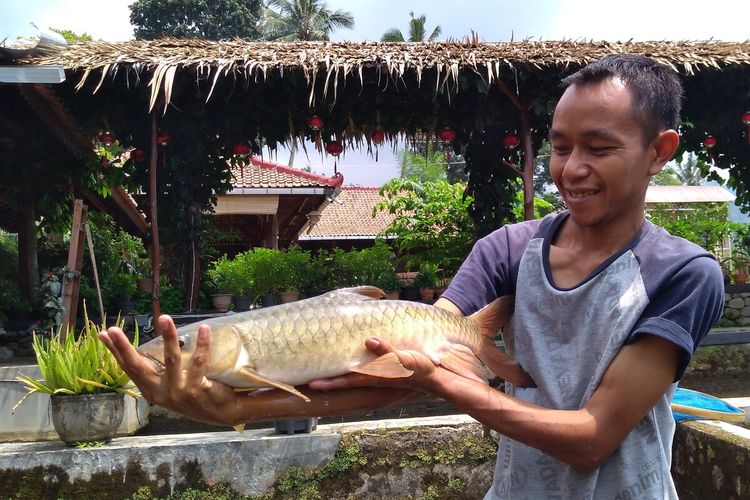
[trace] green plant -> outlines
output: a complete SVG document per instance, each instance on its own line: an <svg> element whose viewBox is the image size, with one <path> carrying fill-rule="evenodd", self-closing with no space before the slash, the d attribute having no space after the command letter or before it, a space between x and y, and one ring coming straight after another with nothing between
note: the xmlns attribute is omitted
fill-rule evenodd
<svg viewBox="0 0 750 500"><path fill-rule="evenodd" d="M267 248L257 247L242 254L242 264L252 277L253 287L253 291L256 295L254 301L261 295L275 293L279 291L280 286L284 280L283 274L284 272L281 253L277 250Z"/></svg>
<svg viewBox="0 0 750 500"><path fill-rule="evenodd" d="M239 254L234 258L230 259L225 255L214 262L208 272L208 276L212 283L216 293L228 293L239 296L249 295L253 288L254 282L252 274L252 270L244 265L246 260L244 254Z"/></svg>
<svg viewBox="0 0 750 500"><path fill-rule="evenodd" d="M309 251L302 250L298 245L292 245L285 251L281 253L280 262L281 269L279 274L280 281L279 286L279 290L284 291L298 291L307 289L311 285L313 276L310 271L312 259Z"/></svg>
<svg viewBox="0 0 750 500"><path fill-rule="evenodd" d="M436 286L438 279L438 270L436 264L427 263L423 263L420 268L414 281L414 286L422 288L433 288Z"/></svg>
<svg viewBox="0 0 750 500"><path fill-rule="evenodd" d="M106 392L119 392L135 397L139 397L132 389L129 378L106 347L98 338L98 333L106 328L106 324L97 325L89 319L84 306L84 327L76 339L75 333L71 328L64 337L61 330L45 339L35 333L32 341L38 365L43 378L39 380L23 375L16 377L27 389L27 394L14 406L14 410L30 395L35 393L58 394L90 394ZM137 347L139 333L136 325L134 343ZM122 326L123 320L119 319L118 326Z"/></svg>

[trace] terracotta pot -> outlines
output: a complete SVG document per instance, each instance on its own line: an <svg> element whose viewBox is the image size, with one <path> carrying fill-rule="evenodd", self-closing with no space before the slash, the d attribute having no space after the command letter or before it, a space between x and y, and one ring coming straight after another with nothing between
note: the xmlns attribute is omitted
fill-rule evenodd
<svg viewBox="0 0 750 500"><path fill-rule="evenodd" d="M108 393L73 395L56 394L51 396L51 410L53 425L60 438L71 447L82 442L101 441L108 441L115 437L124 415L124 394L116 392L106 392Z"/></svg>
<svg viewBox="0 0 750 500"><path fill-rule="evenodd" d="M400 295L400 291L398 290L392 290L386 292L386 296L385 298L389 300L398 300Z"/></svg>
<svg viewBox="0 0 750 500"><path fill-rule="evenodd" d="M733 274L734 283L737 284L743 284L747 283L748 279L748 274L744 272L737 272Z"/></svg>
<svg viewBox="0 0 750 500"><path fill-rule="evenodd" d="M423 287L419 289L419 293L422 300L432 300L436 291L432 288L429 288Z"/></svg>
<svg viewBox="0 0 750 500"><path fill-rule="evenodd" d="M232 302L232 294L213 294L212 297L213 308L220 312L224 312L228 311L230 306Z"/></svg>
<svg viewBox="0 0 750 500"><path fill-rule="evenodd" d="M299 295L300 297L299 291L288 291L284 292L280 292L279 295L280 302L283 304L293 302L299 300Z"/></svg>

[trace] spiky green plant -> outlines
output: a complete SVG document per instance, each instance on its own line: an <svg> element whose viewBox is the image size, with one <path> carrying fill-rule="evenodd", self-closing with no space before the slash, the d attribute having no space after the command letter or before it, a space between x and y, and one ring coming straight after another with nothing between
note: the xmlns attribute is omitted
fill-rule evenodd
<svg viewBox="0 0 750 500"><path fill-rule="evenodd" d="M17 378L29 392L13 407L13 411L29 396L35 393L58 394L91 394L109 392L120 392L136 398L139 397L126 374L106 347L98 338L98 332L106 330L106 324L98 325L89 319L84 307L84 327L77 339L72 328L63 339L61 330L46 339L34 333L33 346L43 380L39 380L19 374ZM138 345L139 332L136 324L134 345ZM123 320L118 318L116 325L122 328Z"/></svg>

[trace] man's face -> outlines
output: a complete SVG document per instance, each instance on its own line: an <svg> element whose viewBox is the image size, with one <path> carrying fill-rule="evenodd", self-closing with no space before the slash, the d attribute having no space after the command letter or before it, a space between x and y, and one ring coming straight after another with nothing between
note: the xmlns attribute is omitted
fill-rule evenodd
<svg viewBox="0 0 750 500"><path fill-rule="evenodd" d="M640 226L643 216L643 202L650 177L662 167L654 163L655 151L644 144L642 127L633 115L630 92L620 80L608 79L599 83L572 86L565 91L556 108L550 132L552 150L550 164L551 176L570 211L572 220L580 226L594 227L615 225L625 230Z"/></svg>

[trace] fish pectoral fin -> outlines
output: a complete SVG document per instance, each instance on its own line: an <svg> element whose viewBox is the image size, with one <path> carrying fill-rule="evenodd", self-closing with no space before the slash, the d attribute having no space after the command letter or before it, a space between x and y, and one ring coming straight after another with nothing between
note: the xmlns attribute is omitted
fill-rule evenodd
<svg viewBox="0 0 750 500"><path fill-rule="evenodd" d="M363 374L384 378L405 378L411 376L414 372L404 367L395 353L389 353L378 357L373 360L356 365L350 368L350 371Z"/></svg>
<svg viewBox="0 0 750 500"><path fill-rule="evenodd" d="M240 424L233 426L234 429L241 434L245 434L244 433L245 424L243 423L241 424Z"/></svg>
<svg viewBox="0 0 750 500"><path fill-rule="evenodd" d="M309 403L310 399L290 385L264 377L248 367L244 367L239 369L237 373L251 381L257 386L258 385L266 387L274 387L291 393Z"/></svg>
<svg viewBox="0 0 750 500"><path fill-rule="evenodd" d="M481 362L469 348L461 344L454 344L446 351L441 354L440 364L447 369L457 374L484 384L488 384L484 369Z"/></svg>

